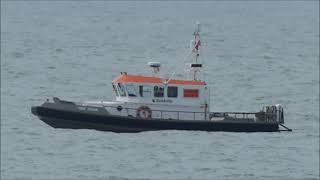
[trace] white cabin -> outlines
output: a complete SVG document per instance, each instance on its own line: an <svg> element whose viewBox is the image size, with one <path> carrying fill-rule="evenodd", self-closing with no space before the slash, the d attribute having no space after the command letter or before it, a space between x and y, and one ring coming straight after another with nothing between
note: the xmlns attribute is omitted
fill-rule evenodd
<svg viewBox="0 0 320 180"><path fill-rule="evenodd" d="M149 62L148 64L153 70L153 74L149 76L135 75L124 73L122 73L112 81L114 96L115 101L109 102L104 101L96 102L85 102L91 105L96 104L102 105L112 114L116 115L138 117L143 118L166 119L197 120L207 120L209 112L209 89L204 81L200 80L200 76L202 65L199 58L200 53L199 51L201 46L199 33L200 28L198 23L194 34L194 38L191 42L191 50L187 57L191 57L190 72L193 77L192 79L168 79L160 77L158 74L160 70L160 63L156 62Z"/></svg>

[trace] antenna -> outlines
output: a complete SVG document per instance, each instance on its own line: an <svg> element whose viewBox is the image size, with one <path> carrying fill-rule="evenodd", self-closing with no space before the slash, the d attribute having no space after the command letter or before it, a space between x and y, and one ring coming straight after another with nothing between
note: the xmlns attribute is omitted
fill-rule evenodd
<svg viewBox="0 0 320 180"><path fill-rule="evenodd" d="M200 25L201 25L199 21L196 21L195 26L195 30L194 34L195 34L199 35L200 31Z"/></svg>
<svg viewBox="0 0 320 180"><path fill-rule="evenodd" d="M161 63L159 62L148 62L148 65L151 69L152 67L153 73L153 75L156 76L160 71Z"/></svg>
<svg viewBox="0 0 320 180"><path fill-rule="evenodd" d="M198 79L197 74L200 74L202 66L202 64L198 62L200 54L199 50L201 46L200 38L200 34L199 34L201 29L201 25L199 21L196 21L194 28L194 34L193 32L194 37L195 38L190 41L190 50L187 50L190 52L186 52L186 56L183 59L184 64L188 59L189 62L191 58L191 63L188 63L187 66L188 66L187 69L193 73L193 80L200 80L200 75ZM171 75L166 82L169 82L174 75L176 74L176 69Z"/></svg>

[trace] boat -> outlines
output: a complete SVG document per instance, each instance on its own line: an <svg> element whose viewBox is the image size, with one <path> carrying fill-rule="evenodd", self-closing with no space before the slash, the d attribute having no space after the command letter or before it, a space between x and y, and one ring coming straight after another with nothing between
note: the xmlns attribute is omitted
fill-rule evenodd
<svg viewBox="0 0 320 180"><path fill-rule="evenodd" d="M31 112L48 125L55 128L80 129L92 129L104 131L121 132L134 132L168 130L218 131L243 132L272 132L285 130L292 131L284 125L284 108L279 104L264 106L261 110L254 112L210 112L210 88L204 80L202 71L203 67L203 61L200 57L201 42L200 39L200 23L197 23L193 34L193 38L190 43L190 49L184 60L189 60L184 66L188 73L182 78L174 77L175 71L169 75L160 74L161 62L148 62L148 65L152 71L149 75L133 74L122 72L112 81L113 95L113 101L90 101L76 102L68 101L53 97L52 101L48 99L41 105L31 107Z"/></svg>

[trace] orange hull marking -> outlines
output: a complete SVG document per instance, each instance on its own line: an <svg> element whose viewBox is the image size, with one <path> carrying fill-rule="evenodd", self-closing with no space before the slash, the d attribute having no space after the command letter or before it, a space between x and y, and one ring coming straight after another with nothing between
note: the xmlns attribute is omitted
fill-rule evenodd
<svg viewBox="0 0 320 180"><path fill-rule="evenodd" d="M199 97L199 90L197 89L184 89L184 97L197 98Z"/></svg>
<svg viewBox="0 0 320 180"><path fill-rule="evenodd" d="M161 84L167 80L157 77L144 76L134 75L120 75L111 82L116 83L140 83ZM179 80L171 79L168 83L168 84L187 85L206 85L206 83L202 81L184 80Z"/></svg>

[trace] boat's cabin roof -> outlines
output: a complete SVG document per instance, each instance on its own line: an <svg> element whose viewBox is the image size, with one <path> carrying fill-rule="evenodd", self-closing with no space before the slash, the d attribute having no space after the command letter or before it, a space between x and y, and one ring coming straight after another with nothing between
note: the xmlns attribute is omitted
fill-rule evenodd
<svg viewBox="0 0 320 180"><path fill-rule="evenodd" d="M144 103L174 104L185 105L198 105L204 103L207 95L207 90L205 81L189 80L165 79L160 77L150 76L135 75L131 75L124 73L117 77L112 81L113 89L115 93L117 102L118 101Z"/></svg>
<svg viewBox="0 0 320 180"><path fill-rule="evenodd" d="M192 75L192 79L186 80L174 79L170 78L176 73L174 71L169 79L159 76L161 63L157 62L148 62L148 66L153 70L153 76L131 75L126 73L122 73L112 81L113 88L116 96L116 101L141 103L145 103L172 104L186 106L197 106L203 104L207 104L207 100L209 100L209 90L207 87L205 82L201 80L201 75L202 61L200 57L200 49L201 45L199 31L200 33L200 25L198 22L193 34L194 36L190 43L190 53L185 58L191 58L191 63L186 64L185 68L190 71L190 75Z"/></svg>
<svg viewBox="0 0 320 180"><path fill-rule="evenodd" d="M188 80L184 80L170 79L170 80L159 77L148 76L136 75L123 74L121 75L120 75L111 82L116 83L133 83L152 84L162 84L168 81L167 84L172 85L172 84L177 85L199 86L207 85L206 84L204 81Z"/></svg>

